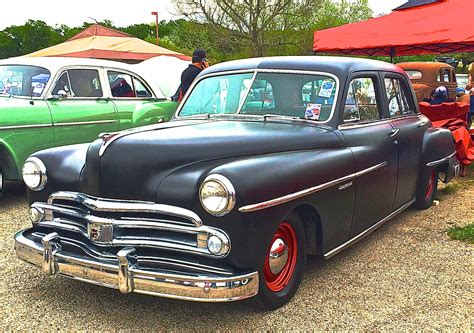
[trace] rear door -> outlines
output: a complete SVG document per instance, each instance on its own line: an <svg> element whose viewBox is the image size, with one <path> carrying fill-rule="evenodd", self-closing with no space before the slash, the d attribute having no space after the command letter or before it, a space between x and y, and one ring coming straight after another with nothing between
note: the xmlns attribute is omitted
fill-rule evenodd
<svg viewBox="0 0 474 333"><path fill-rule="evenodd" d="M48 102L51 110L56 145L64 145L94 141L100 132L113 132L119 129L116 111L113 104L104 92L101 76L101 69L80 67L81 68L69 68L61 72L54 85Z"/></svg>
<svg viewBox="0 0 474 333"><path fill-rule="evenodd" d="M169 120L174 112L176 107L176 103L166 101L164 97L162 101L154 96L151 89L147 86L145 82L137 76L124 71L109 69L107 72L107 87L110 91L111 98L116 108L118 114L120 130L138 126L154 124Z"/></svg>
<svg viewBox="0 0 474 333"><path fill-rule="evenodd" d="M354 181L355 191L355 200L353 220L351 230L351 238L361 233L391 213L392 206L395 195L397 182L398 162L397 146L394 137L395 131L389 120L383 118L383 98L381 82L377 73L368 72L358 74L349 81L349 85L346 89L346 94L342 124L339 127L347 145L353 153L356 170Z"/></svg>
<svg viewBox="0 0 474 333"><path fill-rule="evenodd" d="M385 114L385 118L390 119L391 125L398 131L394 137L397 143L399 166L397 192L392 209L395 210L412 199L415 195L419 172L421 167L420 160L424 134L430 123L426 117L417 113L417 109L414 103L412 92L405 77L397 73L384 73L383 80L386 101Z"/></svg>

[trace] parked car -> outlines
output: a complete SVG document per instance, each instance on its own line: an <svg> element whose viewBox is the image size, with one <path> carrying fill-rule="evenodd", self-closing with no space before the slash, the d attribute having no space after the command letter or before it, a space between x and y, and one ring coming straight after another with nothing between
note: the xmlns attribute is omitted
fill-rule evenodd
<svg viewBox="0 0 474 333"><path fill-rule="evenodd" d="M364 59L328 57L277 57L242 60L215 65L201 73L180 105L172 122L124 132L105 134L93 143L47 150L33 154L23 167L23 177L28 188L32 228L21 231L14 237L17 257L42 268L46 274L61 275L117 289L124 293L135 292L194 301L233 301L256 296L266 308L274 309L287 303L298 289L308 254L331 258L413 204L422 209L430 207L437 189L438 177L447 183L459 170L452 136L449 130L433 128L428 118L420 114L407 75L396 65Z"/></svg>
<svg viewBox="0 0 474 333"><path fill-rule="evenodd" d="M449 97L454 100L456 97L455 90L457 86L455 68L448 64L441 62L407 62L403 63L397 63L398 66L405 70L413 85L418 102L420 102L431 97L431 93L439 86L444 86L448 89Z"/></svg>
<svg viewBox="0 0 474 333"><path fill-rule="evenodd" d="M28 156L34 152L47 148L92 141L102 132L116 131L133 127L152 124L169 120L176 110L177 103L168 101L157 87L146 82L143 77L133 72L131 66L117 62L74 58L14 58L0 61L0 137L0 193L3 187L3 180L21 180L21 167Z"/></svg>

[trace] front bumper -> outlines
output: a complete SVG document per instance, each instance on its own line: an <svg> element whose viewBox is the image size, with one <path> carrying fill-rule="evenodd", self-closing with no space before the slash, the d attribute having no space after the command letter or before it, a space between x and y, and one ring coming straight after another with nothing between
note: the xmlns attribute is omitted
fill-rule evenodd
<svg viewBox="0 0 474 333"><path fill-rule="evenodd" d="M47 275L60 275L82 281L120 290L123 294L133 292L177 299L207 302L219 302L234 301L248 298L257 294L259 282L258 272L227 276L208 274L176 273L142 265L137 256L133 247L125 247L119 250L115 258L104 259L92 253L80 255L63 251L60 238L57 233L50 233L43 236L40 242L26 237L31 230L19 231L15 236L15 248L17 256L25 261L41 268Z"/></svg>

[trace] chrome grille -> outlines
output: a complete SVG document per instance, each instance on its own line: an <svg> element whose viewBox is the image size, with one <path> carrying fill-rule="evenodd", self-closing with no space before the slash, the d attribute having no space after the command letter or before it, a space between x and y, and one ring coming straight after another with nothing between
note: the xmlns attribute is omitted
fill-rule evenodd
<svg viewBox="0 0 474 333"><path fill-rule="evenodd" d="M46 203L35 202L32 207L44 212L45 219L35 224L41 226L70 231L87 238L92 242L101 246L128 246L165 249L175 251L193 253L215 257L224 257L230 249L230 243L226 234L221 230L203 225L198 215L193 212L183 208L150 202L117 200L98 198L75 192L56 192L51 195ZM215 255L211 254L207 248L207 239L214 234L225 242L222 253Z"/></svg>

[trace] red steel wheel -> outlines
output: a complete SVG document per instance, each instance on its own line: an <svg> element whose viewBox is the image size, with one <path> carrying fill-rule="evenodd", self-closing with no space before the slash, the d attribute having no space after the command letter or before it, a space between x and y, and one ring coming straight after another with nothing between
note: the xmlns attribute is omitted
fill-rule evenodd
<svg viewBox="0 0 474 333"><path fill-rule="evenodd" d="M437 180L437 174L435 170L432 170L428 183L425 195L425 201L429 201L431 198L432 197L435 186L435 184Z"/></svg>
<svg viewBox="0 0 474 333"><path fill-rule="evenodd" d="M287 222L282 222L278 227L272 239L264 264L263 271L266 285L272 292L278 292L285 288L289 283L294 273L298 256L298 241L296 233L291 224Z"/></svg>

